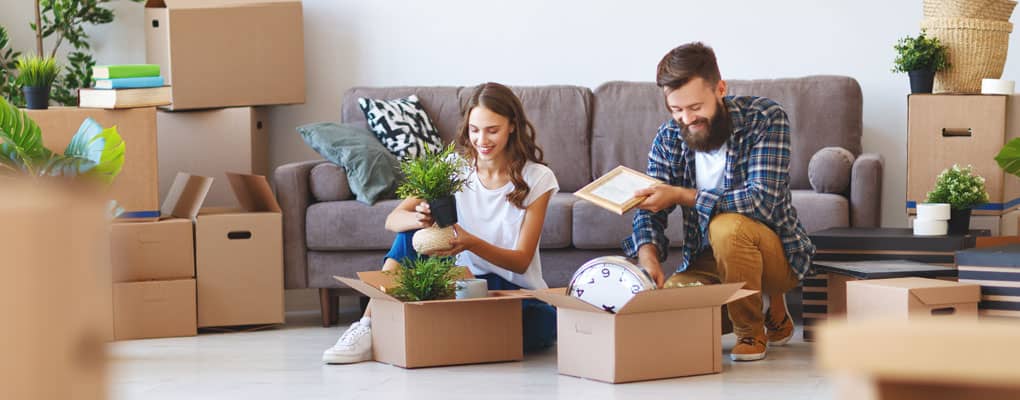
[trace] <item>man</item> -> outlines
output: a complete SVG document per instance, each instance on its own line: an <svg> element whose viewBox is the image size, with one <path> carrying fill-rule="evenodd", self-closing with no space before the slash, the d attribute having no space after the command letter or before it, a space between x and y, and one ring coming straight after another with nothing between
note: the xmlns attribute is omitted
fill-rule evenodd
<svg viewBox="0 0 1020 400"><path fill-rule="evenodd" d="M784 298L786 292L797 286L808 270L815 250L792 205L789 187L790 135L787 115L780 105L769 99L747 96L726 96L726 82L721 79L713 49L701 43L689 43L671 50L658 64L657 85L663 90L666 106L673 117L660 126L649 153L648 174L666 183L635 192L639 196L648 196L639 206L633 222L633 234L622 242L625 252L638 260L661 287L665 278L660 263L666 259L668 240L664 234L668 215L678 205L682 207L685 236L682 261L670 283L713 283L746 282L744 288L761 291L769 296L769 310L763 314L761 293L728 304L728 311L738 341L731 353L732 360L749 361L764 359L768 345L783 345L792 337L794 329Z"/></svg>

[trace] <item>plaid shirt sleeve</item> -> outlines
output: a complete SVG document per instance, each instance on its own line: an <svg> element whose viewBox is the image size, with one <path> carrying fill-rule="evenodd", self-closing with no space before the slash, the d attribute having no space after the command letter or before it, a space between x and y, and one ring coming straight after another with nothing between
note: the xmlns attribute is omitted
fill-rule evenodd
<svg viewBox="0 0 1020 400"><path fill-rule="evenodd" d="M752 217L761 221L773 221L772 213L787 188L788 174L790 159L790 127L786 113L777 105L766 110L762 114L763 119L754 124L756 132L747 167L747 177L742 187L724 189L700 190L696 197L696 209L700 217L701 231L705 232L712 215L723 212L738 213Z"/></svg>
<svg viewBox="0 0 1020 400"><path fill-rule="evenodd" d="M668 254L669 240L664 233L668 223L667 217L677 206L672 206L654 213L644 210L638 210L633 220L633 231L632 235L623 240L622 246L625 254L629 257L637 257L640 247L649 243L653 243L658 251L658 261L665 261ZM669 134L666 123L659 129L651 147L648 164L646 171L648 175L671 185L675 185L674 171L671 170L673 164L672 159L674 154L678 152L679 146L675 139L668 138Z"/></svg>

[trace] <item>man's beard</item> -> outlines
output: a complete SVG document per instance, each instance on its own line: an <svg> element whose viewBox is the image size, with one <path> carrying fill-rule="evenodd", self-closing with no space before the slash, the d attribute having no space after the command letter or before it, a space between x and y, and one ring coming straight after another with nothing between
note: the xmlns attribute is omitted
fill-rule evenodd
<svg viewBox="0 0 1020 400"><path fill-rule="evenodd" d="M732 133L732 123L727 109L724 104L720 101L717 105L715 114L710 121L703 118L699 118L690 124L685 124L681 121L676 121L681 128L681 135L688 147L697 152L706 152L715 150L721 147L728 139ZM689 125L698 123L703 121L706 122L705 130L697 133L690 131Z"/></svg>

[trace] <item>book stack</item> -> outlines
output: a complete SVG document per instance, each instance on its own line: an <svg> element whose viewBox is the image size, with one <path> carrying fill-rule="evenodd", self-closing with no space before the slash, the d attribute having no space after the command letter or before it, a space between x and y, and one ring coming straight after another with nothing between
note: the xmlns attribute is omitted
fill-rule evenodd
<svg viewBox="0 0 1020 400"><path fill-rule="evenodd" d="M160 66L155 64L126 64L122 65L93 66L94 87L79 89L79 107L86 108L99 108L112 109L163 106L171 104L171 95L169 86L164 85L164 80L160 73Z"/></svg>

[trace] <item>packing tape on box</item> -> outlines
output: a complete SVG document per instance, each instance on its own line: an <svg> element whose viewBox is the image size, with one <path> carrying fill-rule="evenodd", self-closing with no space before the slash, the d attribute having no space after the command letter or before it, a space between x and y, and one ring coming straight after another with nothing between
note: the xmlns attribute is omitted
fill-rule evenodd
<svg viewBox="0 0 1020 400"><path fill-rule="evenodd" d="M1011 80L991 79L982 79L981 93L984 94L1012 95L1014 92L1015 82Z"/></svg>
<svg viewBox="0 0 1020 400"><path fill-rule="evenodd" d="M916 205L916 220L929 221L946 221L950 219L951 212L949 204L941 203L922 203Z"/></svg>
<svg viewBox="0 0 1020 400"><path fill-rule="evenodd" d="M948 221L940 220L919 220L915 219L913 223L913 233L917 236L935 236L946 235L948 232Z"/></svg>

